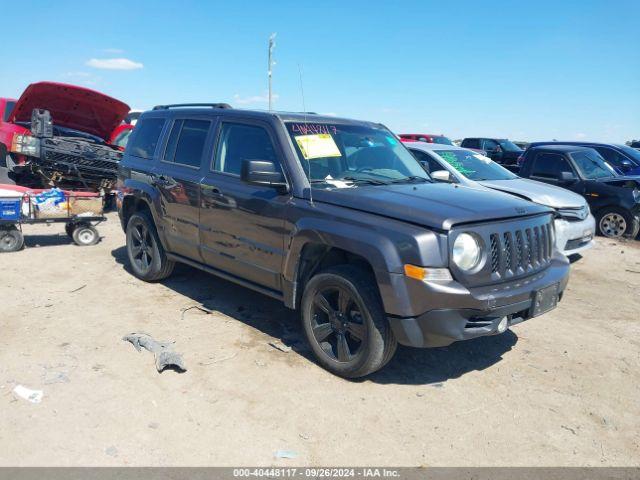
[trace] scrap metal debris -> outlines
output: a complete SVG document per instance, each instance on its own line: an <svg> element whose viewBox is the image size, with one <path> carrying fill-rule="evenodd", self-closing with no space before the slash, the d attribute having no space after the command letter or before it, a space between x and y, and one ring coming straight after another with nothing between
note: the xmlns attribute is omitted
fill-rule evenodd
<svg viewBox="0 0 640 480"><path fill-rule="evenodd" d="M129 341L139 353L142 347L154 354L157 371L161 372L168 367L172 367L181 372L186 372L186 368L181 354L173 351L173 344L176 342L159 342L152 338L149 334L143 333L132 333L123 337L123 341Z"/></svg>

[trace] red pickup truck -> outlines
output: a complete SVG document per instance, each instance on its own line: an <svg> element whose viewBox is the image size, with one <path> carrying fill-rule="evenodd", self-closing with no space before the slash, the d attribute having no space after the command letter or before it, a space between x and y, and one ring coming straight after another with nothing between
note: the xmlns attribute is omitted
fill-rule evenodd
<svg viewBox="0 0 640 480"><path fill-rule="evenodd" d="M18 100L0 97L0 167L8 171L8 176L18 184L36 188L46 188L54 185L64 189L109 190L115 185L118 164L122 155L122 150L109 143L116 129L122 122L130 110L127 104L96 91L76 86L51 82L40 82L29 85Z"/></svg>

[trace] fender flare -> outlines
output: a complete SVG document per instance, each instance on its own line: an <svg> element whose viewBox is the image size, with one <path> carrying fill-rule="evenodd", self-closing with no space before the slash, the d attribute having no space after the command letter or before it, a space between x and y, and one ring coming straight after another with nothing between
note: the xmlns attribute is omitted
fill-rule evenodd
<svg viewBox="0 0 640 480"><path fill-rule="evenodd" d="M354 224L340 223L331 220L314 218L301 220L296 225L291 234L283 267L283 281L291 288L285 288L285 302L290 308L294 308L298 300L298 274L300 262L304 247L311 243L318 244L341 249L365 258L371 266L384 304L386 297L385 293L392 284L392 276L401 273L403 269L402 259L395 244L389 238L378 234L370 228L364 228Z"/></svg>
<svg viewBox="0 0 640 480"><path fill-rule="evenodd" d="M132 201L144 202L147 206L150 213L163 248L167 249L167 244L164 231L161 227L158 212L160 208L160 199L157 191L152 187L144 182L130 179L126 179L120 190L123 194L122 203L122 208L120 212L120 217L123 224L123 229L126 230L126 226L124 223L124 216L122 211L124 208L125 202Z"/></svg>

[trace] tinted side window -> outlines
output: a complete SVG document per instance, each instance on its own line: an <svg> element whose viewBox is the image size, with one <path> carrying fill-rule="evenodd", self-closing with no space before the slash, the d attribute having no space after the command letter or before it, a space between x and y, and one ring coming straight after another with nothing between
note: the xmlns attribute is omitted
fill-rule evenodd
<svg viewBox="0 0 640 480"><path fill-rule="evenodd" d="M612 166L616 167L620 167L623 160L626 158L614 150L610 148L604 147L592 147Z"/></svg>
<svg viewBox="0 0 640 480"><path fill-rule="evenodd" d="M210 128L211 122L206 120L190 120L186 119L174 121L164 153L163 160L168 162L172 162L183 165L199 168L204 150L208 133Z"/></svg>
<svg viewBox="0 0 640 480"><path fill-rule="evenodd" d="M165 120L160 118L150 118L137 123L133 137L128 145L127 152L135 156L147 159L151 159L155 151Z"/></svg>
<svg viewBox="0 0 640 480"><path fill-rule="evenodd" d="M256 160L265 160L278 163L274 147L268 134L264 128L256 126L228 123L223 123L220 133L216 155L215 170L232 174L240 175L241 167L243 160L247 159Z"/></svg>
<svg viewBox="0 0 640 480"><path fill-rule="evenodd" d="M531 174L536 176L553 179L559 178L560 172L566 171L571 172L573 171L569 163L563 156L557 154L541 153L537 155L537 156L534 162Z"/></svg>
<svg viewBox="0 0 640 480"><path fill-rule="evenodd" d="M498 146L497 142L496 142L493 140L489 139L485 139L484 142L483 149L486 151L491 151L495 150Z"/></svg>
<svg viewBox="0 0 640 480"><path fill-rule="evenodd" d="M481 149L480 143L480 139L466 139L462 142L461 146L467 148L477 149Z"/></svg>

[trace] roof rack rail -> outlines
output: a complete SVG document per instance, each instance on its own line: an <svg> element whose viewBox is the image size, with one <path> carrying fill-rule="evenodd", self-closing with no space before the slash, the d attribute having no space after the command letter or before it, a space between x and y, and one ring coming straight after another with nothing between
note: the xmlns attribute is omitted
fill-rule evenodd
<svg viewBox="0 0 640 480"><path fill-rule="evenodd" d="M173 108L192 107L207 107L225 109L232 109L231 105L224 103L183 103L185 104L180 104L158 105L153 107L153 110L165 110Z"/></svg>

